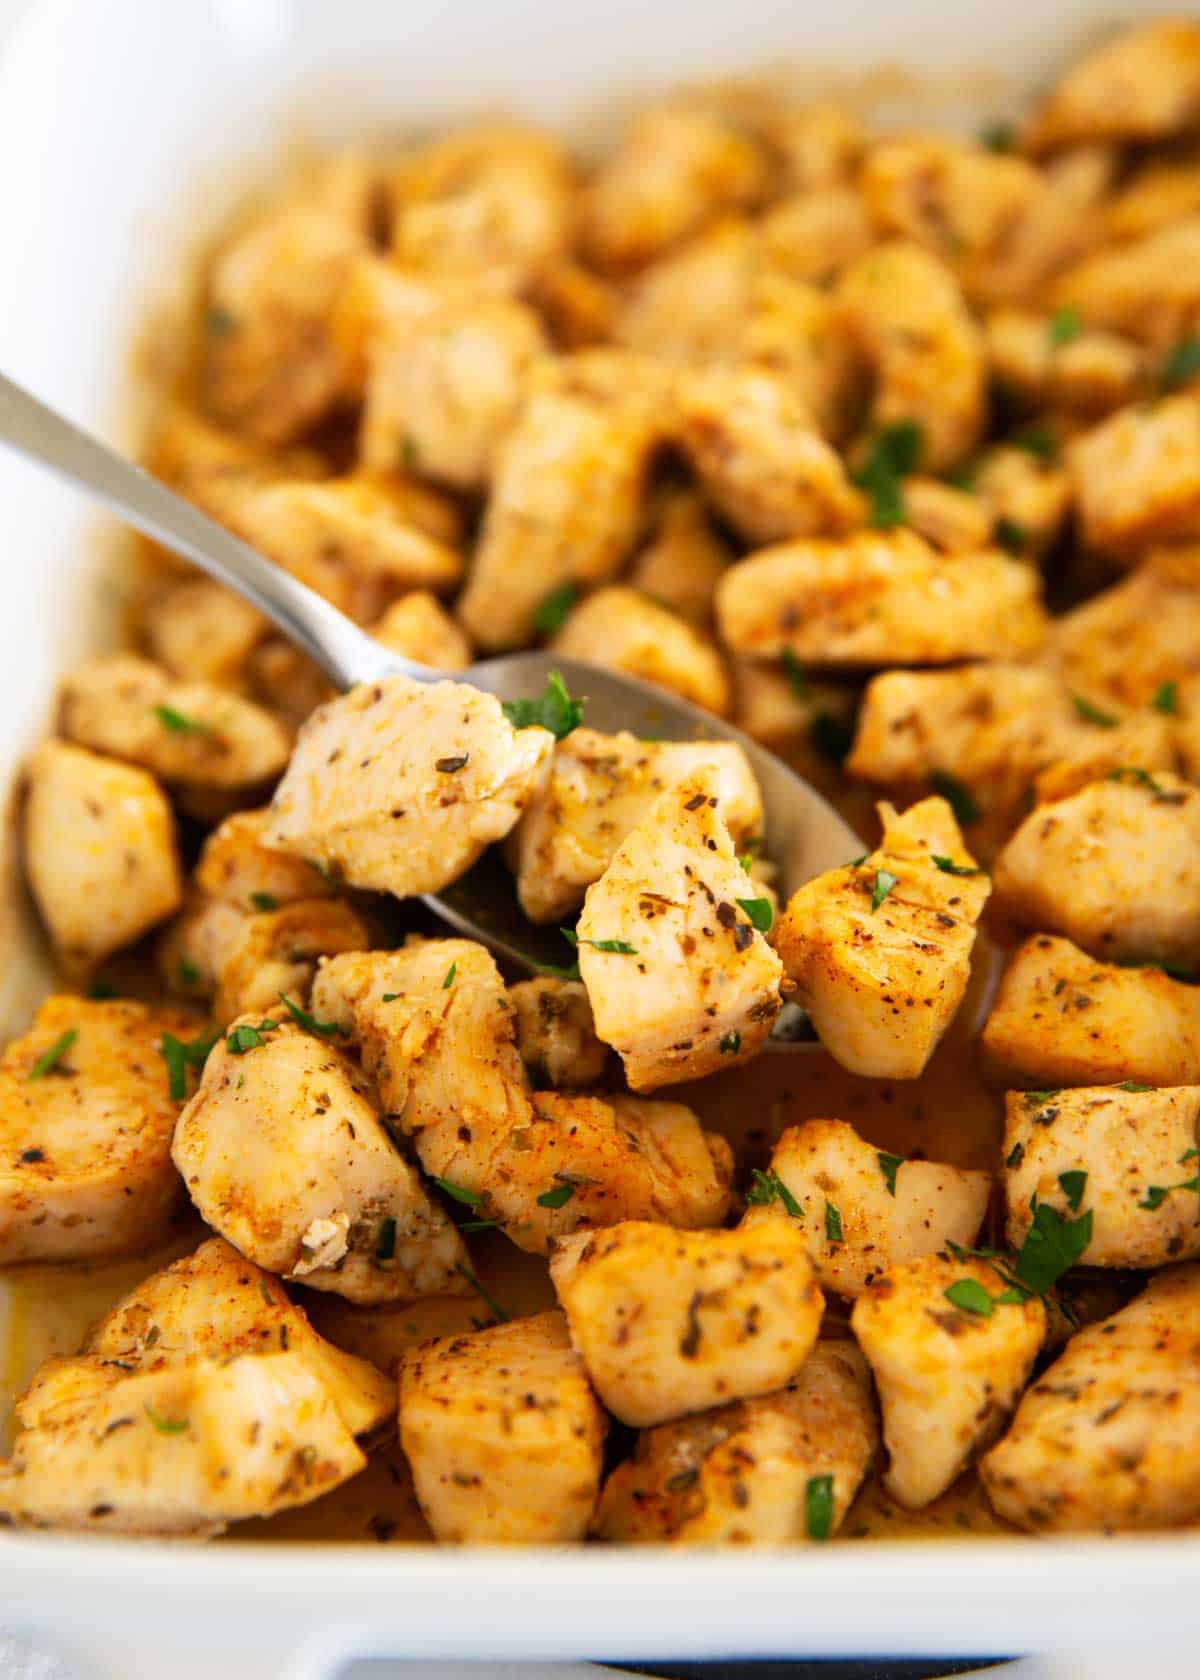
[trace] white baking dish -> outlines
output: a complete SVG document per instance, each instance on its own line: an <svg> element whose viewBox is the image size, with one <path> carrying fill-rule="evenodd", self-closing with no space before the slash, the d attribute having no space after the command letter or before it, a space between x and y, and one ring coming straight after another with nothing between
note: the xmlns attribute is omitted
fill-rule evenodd
<svg viewBox="0 0 1200 1680"><path fill-rule="evenodd" d="M998 6L991 0L685 0L577 0L557 9L540 0L44 0L29 11L0 67L0 182L4 259L0 264L0 367L87 424L120 440L120 398L132 328L232 181L263 162L300 119L318 137L459 116L485 105L515 105L557 122L590 118L608 99L699 76L790 64L855 71L890 61L932 73L981 68L1015 86L1034 86L1112 10L1101 0ZM1053 1544L1028 1541L806 1548L788 1554L516 1553L223 1544L212 1548L0 1536L0 1625L55 1635L114 1674L330 1674L349 1656L601 1657L988 1652L1136 1647L1140 1655L1193 1645L1200 1628L1200 1538ZM63 489L0 457L3 593L0 611L0 774L6 776L43 720L56 671L103 630L102 600L87 558L94 545L91 517ZM0 977L0 1012L19 1025L37 983L20 930L8 925Z"/></svg>

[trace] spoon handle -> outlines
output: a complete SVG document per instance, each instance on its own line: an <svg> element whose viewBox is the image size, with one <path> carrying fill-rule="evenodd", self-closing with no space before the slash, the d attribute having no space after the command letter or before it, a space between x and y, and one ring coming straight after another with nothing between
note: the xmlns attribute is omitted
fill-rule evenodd
<svg viewBox="0 0 1200 1680"><path fill-rule="evenodd" d="M400 672L421 680L432 680L443 674L389 652L315 592L248 546L163 484L79 428L0 373L0 442L55 473L103 504L131 526L187 560L258 608L290 642L312 657L338 690Z"/></svg>

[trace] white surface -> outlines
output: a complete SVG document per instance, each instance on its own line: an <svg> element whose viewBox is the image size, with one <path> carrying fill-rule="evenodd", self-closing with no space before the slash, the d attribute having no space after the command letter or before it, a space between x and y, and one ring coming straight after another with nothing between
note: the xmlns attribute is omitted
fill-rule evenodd
<svg viewBox="0 0 1200 1680"><path fill-rule="evenodd" d="M0 366L109 437L130 328L236 159L263 159L300 110L320 132L462 114L496 97L563 120L603 97L707 72L758 69L780 58L863 68L864 57L941 69L987 65L1038 81L1111 6L1092 0L1000 7L991 0L708 0L577 0L557 11L536 0L42 0L20 23L0 71L0 167L7 259L0 267ZM718 1556L587 1551L553 1554L129 1545L10 1537L0 1538L0 1624L56 1636L68 1652L90 1651L101 1674L323 1677L352 1656L568 1658L596 1652L626 1657L1095 1648L1155 1651L1155 1666L1200 1635L1200 1546L1188 1538L1047 1546L1026 1541ZM60 488L0 459L5 612L0 617L0 768L10 765L43 719L54 674L96 623L96 600L80 563L88 517ZM0 964L12 1009L15 963Z"/></svg>

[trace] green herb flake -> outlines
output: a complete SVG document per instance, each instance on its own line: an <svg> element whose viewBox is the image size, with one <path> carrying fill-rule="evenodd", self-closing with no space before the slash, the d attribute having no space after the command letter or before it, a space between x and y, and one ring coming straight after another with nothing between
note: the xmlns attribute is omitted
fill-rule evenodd
<svg viewBox="0 0 1200 1680"><path fill-rule="evenodd" d="M1140 1094L1149 1092L1155 1089L1153 1085L1131 1080L1120 1083L1119 1089L1130 1094Z"/></svg>
<svg viewBox="0 0 1200 1680"><path fill-rule="evenodd" d="M165 704L156 704L152 709L155 716L164 729L172 733L192 733L207 734L212 732L212 726L208 723L191 717Z"/></svg>
<svg viewBox="0 0 1200 1680"><path fill-rule="evenodd" d="M231 312L220 306L213 306L206 311L204 317L204 330L209 337L219 339L231 336L238 330L238 323L236 318Z"/></svg>
<svg viewBox="0 0 1200 1680"><path fill-rule="evenodd" d="M560 1182L550 1189L540 1194L536 1199L537 1205L550 1209L557 1209L562 1207L576 1194L576 1185L570 1182Z"/></svg>
<svg viewBox="0 0 1200 1680"><path fill-rule="evenodd" d="M1007 439L1010 446L1020 449L1045 462L1053 461L1058 453L1058 442L1054 433L1046 425L1033 423L1015 432Z"/></svg>
<svg viewBox="0 0 1200 1680"><path fill-rule="evenodd" d="M280 993L279 998L295 1023L305 1031L317 1037L328 1039L343 1034L344 1028L337 1022L320 1020L291 1000L286 994Z"/></svg>
<svg viewBox="0 0 1200 1680"><path fill-rule="evenodd" d="M530 957L526 959L536 973L568 981L578 981L582 978L578 963L566 966L555 965L541 962Z"/></svg>
<svg viewBox="0 0 1200 1680"><path fill-rule="evenodd" d="M457 967L457 962L453 961L447 971L442 982L442 989L449 989L453 984L455 979ZM393 997L397 994L389 994Z"/></svg>
<svg viewBox="0 0 1200 1680"><path fill-rule="evenodd" d="M871 503L871 523L877 528L888 528L904 522L906 515L901 479L916 469L922 452L923 438L921 428L912 420L904 420L885 427L875 437L863 466L854 481L867 492Z"/></svg>
<svg viewBox="0 0 1200 1680"><path fill-rule="evenodd" d="M1171 349L1164 362L1161 374L1161 382L1164 389L1170 390L1186 383L1200 372L1200 336L1186 336Z"/></svg>
<svg viewBox="0 0 1200 1680"><path fill-rule="evenodd" d="M167 1066L169 1095L173 1101L184 1101L187 1096L187 1082L186 1071L189 1066L201 1070L220 1033L202 1033L190 1041L182 1041L167 1032L162 1035L158 1048Z"/></svg>
<svg viewBox="0 0 1200 1680"><path fill-rule="evenodd" d="M79 1033L78 1028L71 1028L64 1031L56 1041L36 1059L27 1077L28 1081L38 1080L46 1077L56 1071L66 1071L59 1068L59 1064L62 1058L77 1040Z"/></svg>
<svg viewBox="0 0 1200 1680"><path fill-rule="evenodd" d="M1005 1158L1004 1164L1006 1168L1014 1169L1020 1166L1025 1157L1025 1148L1022 1142L1017 1142Z"/></svg>
<svg viewBox="0 0 1200 1680"><path fill-rule="evenodd" d="M935 770L929 774L929 783L934 792L947 801L959 825L965 826L977 820L981 814L981 810L969 789L956 777L947 771Z"/></svg>
<svg viewBox="0 0 1200 1680"><path fill-rule="evenodd" d="M951 858L937 854L932 854L931 860L937 869L943 873L954 876L967 877L978 875L985 872L978 866L957 864Z"/></svg>
<svg viewBox="0 0 1200 1680"><path fill-rule="evenodd" d="M536 725L546 728L558 739L563 739L579 726L582 720L585 701L572 699L559 672L551 672L542 696L532 700L522 699L503 703L502 710L514 728L519 729Z"/></svg>
<svg viewBox="0 0 1200 1680"><path fill-rule="evenodd" d="M825 1206L825 1231L827 1240L832 1244L841 1244L844 1240L842 1219L838 1209L826 1199Z"/></svg>
<svg viewBox="0 0 1200 1680"><path fill-rule="evenodd" d="M992 1316L995 1303L988 1291L978 1280L971 1278L963 1278L948 1286L943 1292L946 1299L959 1309L974 1315L985 1318Z"/></svg>
<svg viewBox="0 0 1200 1680"><path fill-rule="evenodd" d="M805 1493L805 1526L809 1538L815 1541L827 1541L831 1535L835 1510L834 1487L833 1475L824 1474L808 1478Z"/></svg>
<svg viewBox="0 0 1200 1680"><path fill-rule="evenodd" d="M98 978L89 986L87 996L91 999L97 1001L105 1001L115 999L120 995L116 987L110 982L102 978Z"/></svg>
<svg viewBox="0 0 1200 1680"><path fill-rule="evenodd" d="M726 1034L719 1040L718 1049L721 1054L735 1055L739 1053L742 1043L740 1032L734 1031Z"/></svg>
<svg viewBox="0 0 1200 1680"><path fill-rule="evenodd" d="M183 1433L188 1429L188 1418L175 1420L164 1418L155 1412L151 1405L147 1402L144 1406L145 1413L157 1433L164 1435L171 1436Z"/></svg>
<svg viewBox="0 0 1200 1680"><path fill-rule="evenodd" d="M905 1157L881 1151L876 1151L876 1158L885 1182L889 1195L894 1198L896 1194L896 1176L899 1166L904 1164Z"/></svg>
<svg viewBox="0 0 1200 1680"><path fill-rule="evenodd" d="M534 620L536 631L549 635L561 629L579 597L580 592L576 584L568 581L545 595L537 607Z"/></svg>
<svg viewBox="0 0 1200 1680"><path fill-rule="evenodd" d="M1051 346L1061 347L1071 343L1079 337L1084 329L1079 310L1073 305L1065 305L1056 310L1049 320L1047 331Z"/></svg>
<svg viewBox="0 0 1200 1680"><path fill-rule="evenodd" d="M202 977L199 968L187 956L180 956L176 965L176 973L179 983L185 986L190 986L198 984Z"/></svg>
<svg viewBox="0 0 1200 1680"><path fill-rule="evenodd" d="M872 913L878 911L886 898L898 883L898 877L890 871L883 869L877 869L874 874L871 902Z"/></svg>
<svg viewBox="0 0 1200 1680"><path fill-rule="evenodd" d="M387 1217L380 1224L374 1256L377 1262L388 1262L394 1258L396 1249L397 1223L394 1217Z"/></svg>
<svg viewBox="0 0 1200 1680"><path fill-rule="evenodd" d="M464 1234L473 1234L488 1230L501 1228L501 1221L494 1219L476 1219L459 1222L457 1229Z"/></svg>
<svg viewBox="0 0 1200 1680"><path fill-rule="evenodd" d="M1065 1219L1049 1204L1034 1200L1032 1224L1013 1263L1016 1281L1027 1286L1037 1294L1044 1295L1070 1267L1077 1263L1091 1241L1093 1226L1093 1213L1090 1209L1076 1220Z"/></svg>
<svg viewBox="0 0 1200 1680"><path fill-rule="evenodd" d="M497 1323L510 1323L510 1316L489 1293L472 1270L462 1262L458 1262L455 1267L456 1271L480 1297L491 1313Z"/></svg>
<svg viewBox="0 0 1200 1680"><path fill-rule="evenodd" d="M1167 680L1158 686L1153 695L1150 703L1153 709L1165 715L1179 715L1178 684L1175 680Z"/></svg>
<svg viewBox="0 0 1200 1680"><path fill-rule="evenodd" d="M264 1044L266 1034L278 1027L279 1022L268 1018L259 1022L256 1026L244 1023L234 1028L227 1034L225 1042L229 1053L235 1055L243 1055Z"/></svg>
<svg viewBox="0 0 1200 1680"><path fill-rule="evenodd" d="M268 892L257 891L250 894L250 900L255 909L264 912L269 912L278 908L278 900Z"/></svg>
<svg viewBox="0 0 1200 1680"><path fill-rule="evenodd" d="M1071 699L1077 714L1081 720L1097 727L1108 729L1117 728L1120 720L1114 715L1105 711L1084 697L1078 694L1072 694Z"/></svg>
<svg viewBox="0 0 1200 1680"><path fill-rule="evenodd" d="M1025 527L1008 516L1002 515L996 518L993 527L993 537L997 544L1008 552L1017 555L1024 554L1028 544L1028 533Z"/></svg>
<svg viewBox="0 0 1200 1680"><path fill-rule="evenodd" d="M770 901L765 898L739 899L735 900L756 930L764 934L770 930L774 917L774 912Z"/></svg>
<svg viewBox="0 0 1200 1680"><path fill-rule="evenodd" d="M852 723L825 710L820 710L813 719L809 729L810 740L815 750L832 765L841 766L849 755L854 739L854 727Z"/></svg>
<svg viewBox="0 0 1200 1680"><path fill-rule="evenodd" d="M474 1208L482 1204L485 1197L467 1188L459 1185L449 1180L436 1176L431 1176L431 1182L452 1199L461 1204Z"/></svg>
<svg viewBox="0 0 1200 1680"><path fill-rule="evenodd" d="M803 1218L802 1205L782 1180L773 1168L765 1172L754 1168L752 1175L753 1182L746 1194L746 1202L751 1205L769 1205L778 1201L790 1216L799 1219Z"/></svg>
<svg viewBox="0 0 1200 1680"><path fill-rule="evenodd" d="M989 151L1000 154L1011 152L1014 148L1016 136L1015 126L1010 122L996 121L985 126L980 135L980 144Z"/></svg>
<svg viewBox="0 0 1200 1680"><path fill-rule="evenodd" d="M1058 1182L1071 1211L1077 1213L1081 1204L1087 1181L1088 1175L1086 1171L1075 1169L1064 1172L1058 1176Z"/></svg>
<svg viewBox="0 0 1200 1680"><path fill-rule="evenodd" d="M583 944L608 954L637 955L636 948L627 942L619 939L605 939L595 940L579 936L575 930L567 927L560 927L559 931L574 948Z"/></svg>
<svg viewBox="0 0 1200 1680"><path fill-rule="evenodd" d="M781 662L792 693L795 698L802 701L809 699L811 693L805 669L794 653L786 649L781 656Z"/></svg>

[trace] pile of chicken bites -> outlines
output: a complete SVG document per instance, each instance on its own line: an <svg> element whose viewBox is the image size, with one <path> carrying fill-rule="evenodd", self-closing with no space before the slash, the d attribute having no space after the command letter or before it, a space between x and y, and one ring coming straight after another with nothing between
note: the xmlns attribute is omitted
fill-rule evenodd
<svg viewBox="0 0 1200 1680"><path fill-rule="evenodd" d="M62 683L56 733L28 762L23 817L27 877L70 990L49 999L0 1061L0 1264L159 1253L188 1205L203 1241L148 1277L26 1390L0 1483L0 1518L16 1525L200 1536L319 1499L398 1438L428 1530L443 1542L823 1542L837 1535L868 1476L914 1513L977 1475L997 1522L1035 1531L1148 1528L1200 1521L1200 26L1179 20L1122 34L1079 61L1018 126L973 138L871 132L849 108L742 95L682 96L633 118L607 154L586 163L536 129L499 123L308 167L231 229L206 268L191 357L154 434L149 463L186 495L399 651L449 673L428 686L398 676L339 695L247 605L159 556L139 574L131 651L90 660ZM921 1077L963 1003L982 920L1005 965L974 1049L1005 1122L990 1171L881 1149L842 1113L760 1128L761 1151L739 1154L698 1116L697 1083L758 1056L786 999L863 1092ZM757 779L740 745L599 733L562 681L507 706L454 678L475 656L537 644L661 684L777 749L837 801L875 846L777 901ZM563 930L561 966L520 980L475 941L418 933L396 902L443 889L497 846L529 922ZM477 1267L494 1246L536 1268L552 1309L512 1316Z"/></svg>

